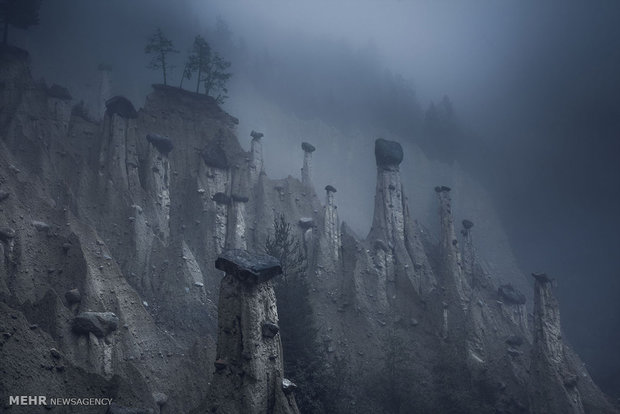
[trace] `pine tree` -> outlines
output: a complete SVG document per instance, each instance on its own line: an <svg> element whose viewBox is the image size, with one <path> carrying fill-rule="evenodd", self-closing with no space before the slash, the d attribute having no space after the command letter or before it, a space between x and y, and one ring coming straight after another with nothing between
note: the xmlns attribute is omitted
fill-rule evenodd
<svg viewBox="0 0 620 414"><path fill-rule="evenodd" d="M20 29L26 29L31 26L39 24L39 11L41 4L41 0L0 0L0 21L3 25L3 44L6 45L8 37L8 26L11 25Z"/></svg>
<svg viewBox="0 0 620 414"><path fill-rule="evenodd" d="M178 53L178 50L175 50L171 41L165 36L160 28L157 28L154 34L149 38L148 43L145 48L145 53L153 55L151 61L147 67L151 69L161 69L163 74L163 79L164 85L167 85L167 72L173 68L167 59L169 53Z"/></svg>
<svg viewBox="0 0 620 414"><path fill-rule="evenodd" d="M188 57L184 71L184 78L191 79L192 73L197 72L196 83L196 93L199 93L201 81L203 83L205 94L214 97L217 102L221 104L227 97L227 91L226 84L232 74L226 71L231 65L231 63L222 58L217 52L213 52L209 44L201 35L195 37L191 55Z"/></svg>
<svg viewBox="0 0 620 414"><path fill-rule="evenodd" d="M219 104L223 103L227 97L228 90L225 85L232 75L232 74L226 71L231 65L231 63L225 60L216 52L215 52L205 72L204 81L205 94L213 96Z"/></svg>

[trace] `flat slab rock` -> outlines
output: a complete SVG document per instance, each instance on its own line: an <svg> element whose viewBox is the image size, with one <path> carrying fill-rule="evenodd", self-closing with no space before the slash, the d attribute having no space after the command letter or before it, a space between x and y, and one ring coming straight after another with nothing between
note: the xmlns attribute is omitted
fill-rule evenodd
<svg viewBox="0 0 620 414"><path fill-rule="evenodd" d="M282 273L282 269L279 260L271 256L263 254L253 254L243 250L233 249L224 252L218 257L215 263L215 267L243 281L248 281L256 283L264 282Z"/></svg>

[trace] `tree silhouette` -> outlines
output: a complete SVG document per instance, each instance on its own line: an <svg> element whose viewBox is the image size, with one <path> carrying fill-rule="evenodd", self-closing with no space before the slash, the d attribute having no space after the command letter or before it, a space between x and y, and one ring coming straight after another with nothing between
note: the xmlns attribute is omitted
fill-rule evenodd
<svg viewBox="0 0 620 414"><path fill-rule="evenodd" d="M199 93L201 81L203 83L205 94L214 97L218 103L222 104L227 97L227 92L226 83L233 74L225 71L230 67L231 63L222 58L217 52L213 52L209 44L201 35L195 36L192 53L188 58L184 70L184 78L190 79L193 72L197 72L196 85L196 93Z"/></svg>
<svg viewBox="0 0 620 414"><path fill-rule="evenodd" d="M167 85L167 71L174 67L167 61L167 55L171 53L178 53L178 50L175 50L171 41L165 36L160 28L157 28L154 34L149 38L148 43L145 48L145 53L154 55L147 67L151 69L162 69L164 85Z"/></svg>
<svg viewBox="0 0 620 414"><path fill-rule="evenodd" d="M39 11L41 4L41 0L0 0L0 20L3 25L3 44L6 45L8 37L8 26L11 25L20 29L26 29L31 26L39 24Z"/></svg>

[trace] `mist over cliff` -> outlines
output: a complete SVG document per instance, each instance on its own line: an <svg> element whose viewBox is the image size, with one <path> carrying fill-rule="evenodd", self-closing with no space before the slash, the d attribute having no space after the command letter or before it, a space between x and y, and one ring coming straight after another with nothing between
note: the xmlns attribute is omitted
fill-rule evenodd
<svg viewBox="0 0 620 414"><path fill-rule="evenodd" d="M408 161L400 167L413 216L434 233L439 231L434 187L439 184L452 186L455 215L473 217L481 236L477 240L491 270L513 273L543 270L556 277L567 338L588 365L595 380L608 393L617 397L620 384L620 317L618 268L620 192L620 106L618 102L620 68L618 6L611 3L587 4L548 3L544 5L482 2L442 5L395 2L238 3L202 1L166 2L162 1L110 2L69 1L43 2L40 25L26 32L12 31L13 43L30 51L34 76L67 86L75 100L84 100L96 112L100 63L111 64L111 95L122 94L139 106L155 82L161 82L159 72L147 70L143 44L157 25L163 29L181 52L171 77L173 86L180 80L182 62L195 34L202 34L232 62L233 75L224 109L239 119L237 136L247 137L252 129L264 132L265 169L271 178L297 176L302 162L301 141L315 143L314 179L318 189L332 183L338 190L340 218L362 237L369 232L372 220L375 172L368 160L377 137L401 141ZM528 282L522 281L521 290L529 292ZM247 151L250 145L241 139L241 146Z"/></svg>

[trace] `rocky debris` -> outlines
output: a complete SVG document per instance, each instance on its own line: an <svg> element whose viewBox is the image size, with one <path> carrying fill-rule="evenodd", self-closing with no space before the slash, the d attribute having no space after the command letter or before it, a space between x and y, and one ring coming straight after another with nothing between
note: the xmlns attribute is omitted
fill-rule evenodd
<svg viewBox="0 0 620 414"><path fill-rule="evenodd" d="M201 152L202 159L205 165L221 169L225 169L229 168L228 158L224 149L220 145L206 146Z"/></svg>
<svg viewBox="0 0 620 414"><path fill-rule="evenodd" d="M14 229L7 227L0 227L0 241L7 242L15 237L16 233Z"/></svg>
<svg viewBox="0 0 620 414"><path fill-rule="evenodd" d="M295 390L297 389L297 385L288 379L287 378L283 378L282 381L282 390L283 390L285 394L289 394Z"/></svg>
<svg viewBox="0 0 620 414"><path fill-rule="evenodd" d="M313 218L307 217L303 217L299 219L298 223L301 228L305 230L310 228L313 227L314 223L314 222Z"/></svg>
<svg viewBox="0 0 620 414"><path fill-rule="evenodd" d="M311 153L315 151L316 149L316 147L311 144L307 142L302 142L301 147L303 151L307 153Z"/></svg>
<svg viewBox="0 0 620 414"><path fill-rule="evenodd" d="M252 130L250 134L250 137L251 135L252 139L257 140L261 139L264 135L265 134Z"/></svg>
<svg viewBox="0 0 620 414"><path fill-rule="evenodd" d="M53 85L47 88L46 91L47 95L53 98L69 101L73 98L68 90L68 89L57 84L53 84Z"/></svg>
<svg viewBox="0 0 620 414"><path fill-rule="evenodd" d="M62 357L60 352L55 348L51 348L50 351L51 356L56 359L60 359Z"/></svg>
<svg viewBox="0 0 620 414"><path fill-rule="evenodd" d="M70 306L72 304L81 302L81 295L80 291L76 288L70 290L65 293L65 298Z"/></svg>
<svg viewBox="0 0 620 414"><path fill-rule="evenodd" d="M251 254L244 250L234 249L223 252L217 259L215 263L216 268L224 271L242 281L248 281L256 283L262 283L282 273L282 270L279 261L272 256L260 254Z"/></svg>
<svg viewBox="0 0 620 414"><path fill-rule="evenodd" d="M398 142L394 141L390 141L380 138L375 141L375 154L376 162L377 166L398 166L402 162L403 158L403 153L402 146Z"/></svg>
<svg viewBox="0 0 620 414"><path fill-rule="evenodd" d="M123 118L128 119L135 119L139 116L132 103L125 97L118 95L120 96L115 96L107 100L105 104L107 112L111 115L116 114Z"/></svg>
<svg viewBox="0 0 620 414"><path fill-rule="evenodd" d="M1 202L9 198L10 194L9 192L1 191L0 192L0 202Z"/></svg>
<svg viewBox="0 0 620 414"><path fill-rule="evenodd" d="M279 326L271 322L264 322L262 326L262 333L263 337L272 338L276 336L274 335L277 335L279 331Z"/></svg>
<svg viewBox="0 0 620 414"><path fill-rule="evenodd" d="M72 329L75 333L82 334L87 334L92 332L96 337L103 337L114 331L118 328L119 319L113 312L82 312L74 318L72 322Z"/></svg>
<svg viewBox="0 0 620 414"><path fill-rule="evenodd" d="M50 225L42 221L41 221L36 220L31 223L38 231L44 232L48 232L50 229Z"/></svg>
<svg viewBox="0 0 620 414"><path fill-rule="evenodd" d="M256 414L269 412L285 414L299 414L293 395L285 393L281 386L283 379L283 367L281 341L271 339L280 331L277 326L278 316L273 285L268 279L281 273L281 266L275 258L268 256L251 254L245 251L234 250L224 252L216 261L216 267L227 272L220 285L220 295L218 307L218 338L214 374L206 400L197 412L215 412L223 414L243 413L248 414Z"/></svg>
<svg viewBox="0 0 620 414"><path fill-rule="evenodd" d="M147 141L153 145L162 155L167 155L174 149L174 145L171 139L157 134L148 134L146 137Z"/></svg>
<svg viewBox="0 0 620 414"><path fill-rule="evenodd" d="M226 194L222 192L217 192L212 196L212 200L219 204L230 204L231 200L231 198Z"/></svg>
<svg viewBox="0 0 620 414"><path fill-rule="evenodd" d="M325 185L325 189L328 193L330 192L334 193L337 192L336 188L331 185L327 185L326 187Z"/></svg>
<svg viewBox="0 0 620 414"><path fill-rule="evenodd" d="M506 302L512 304L521 305L526 303L526 299L525 295L518 290L511 284L504 284L498 287L498 292L499 296Z"/></svg>

